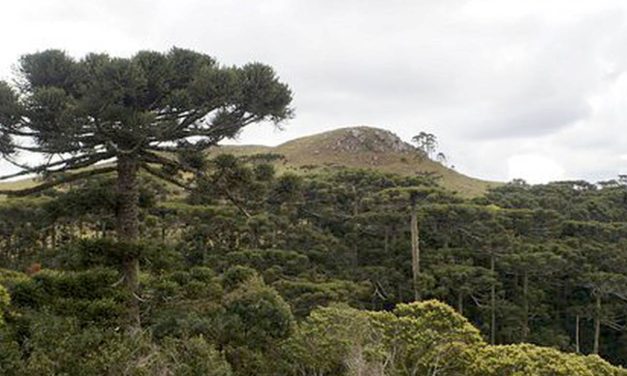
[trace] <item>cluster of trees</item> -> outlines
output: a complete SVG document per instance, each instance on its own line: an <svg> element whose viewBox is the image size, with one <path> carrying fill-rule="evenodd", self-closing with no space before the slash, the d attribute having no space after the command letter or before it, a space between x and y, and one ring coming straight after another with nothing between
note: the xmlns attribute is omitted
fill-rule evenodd
<svg viewBox="0 0 627 376"><path fill-rule="evenodd" d="M423 158L427 158L434 159L443 165L447 165L447 156L441 151L437 152L438 143L436 135L427 132L421 131L419 134L412 137L411 141L415 144L418 151Z"/></svg>
<svg viewBox="0 0 627 376"><path fill-rule="evenodd" d="M141 52L127 60L92 54L78 61L56 50L27 55L20 62L20 85L0 84L0 152L22 170L10 178L37 172L44 177L36 186L11 192L0 206L0 374L362 375L499 375L504 374L617 375L626 373L598 357L574 354L598 354L616 365L625 365L627 294L627 188L621 180L594 185L583 182L564 182L533 187L517 181L470 200L441 189L433 176L402 177L367 170L335 169L276 173L275 155L221 156L206 161L203 151L251 123L289 118L291 93L269 67L259 64L227 69L205 55L175 48L167 53ZM46 155L42 165L23 165L15 154L20 152ZM571 354L523 343L553 347Z"/></svg>

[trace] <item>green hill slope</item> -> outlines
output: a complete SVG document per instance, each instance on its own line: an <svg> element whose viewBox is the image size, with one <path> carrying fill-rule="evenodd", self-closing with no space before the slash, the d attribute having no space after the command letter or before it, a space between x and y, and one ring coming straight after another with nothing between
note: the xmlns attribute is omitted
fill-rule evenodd
<svg viewBox="0 0 627 376"><path fill-rule="evenodd" d="M270 153L281 154L286 158L282 167L287 169L348 167L373 169L386 172L404 175L414 175L420 173L432 173L440 177L441 184L448 189L458 192L464 196L476 196L485 192L489 187L498 185L499 183L480 180L466 176L427 158L422 158L414 147L406 143L393 133L383 129L362 126L339 129L292 140L275 147L248 145L225 145L211 151L211 155L230 153L242 156L263 153Z"/></svg>
<svg viewBox="0 0 627 376"><path fill-rule="evenodd" d="M457 192L466 197L482 195L489 187L500 184L468 177L428 158L421 158L416 149L391 132L383 129L361 126L340 129L295 139L274 147L258 145L223 145L210 151L210 157L226 153L242 156L271 153L282 155L284 158L278 165L280 171L300 171L304 168L309 169L318 169L344 167L373 169L403 175L413 175L423 173L431 173L440 177L441 184L446 188ZM20 181L0 183L0 189L14 189L25 188L34 184L34 179L25 179Z"/></svg>

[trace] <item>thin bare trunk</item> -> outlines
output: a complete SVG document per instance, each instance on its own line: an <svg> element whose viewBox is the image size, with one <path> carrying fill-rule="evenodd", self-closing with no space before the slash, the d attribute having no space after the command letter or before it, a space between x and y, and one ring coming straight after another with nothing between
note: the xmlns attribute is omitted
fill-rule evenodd
<svg viewBox="0 0 627 376"><path fill-rule="evenodd" d="M416 207L412 207L411 220L411 237L412 259L412 278L414 293L414 297L416 301L421 301L421 294L419 285L420 269L420 260L419 237L419 233Z"/></svg>
<svg viewBox="0 0 627 376"><path fill-rule="evenodd" d="M118 197L117 220L117 236L119 242L128 245L132 244L138 240L138 207L139 193L136 178L137 178L138 164L131 156L120 156L118 159L117 169L118 177L117 183ZM128 310L128 324L130 330L135 330L140 328L141 324L140 318L139 297L139 264L137 255L132 250L124 255L122 262L122 269L126 288L129 295Z"/></svg>
<svg viewBox="0 0 627 376"><path fill-rule="evenodd" d="M389 230L390 232L389 226L387 226L385 227L384 240L384 254L386 255L388 254L389 246Z"/></svg>
<svg viewBox="0 0 627 376"><path fill-rule="evenodd" d="M463 314L463 305L464 297L462 291L458 292L457 301L457 310L462 316Z"/></svg>
<svg viewBox="0 0 627 376"><path fill-rule="evenodd" d="M490 344L495 346L496 328L496 281L491 284L490 299L491 313ZM490 270L494 276L495 270L495 256L491 254L490 265Z"/></svg>
<svg viewBox="0 0 627 376"><path fill-rule="evenodd" d="M575 318L575 339L576 353L580 353L580 317L578 313Z"/></svg>
<svg viewBox="0 0 627 376"><path fill-rule="evenodd" d="M56 250L57 246L57 228L56 224L53 224L51 228L51 244L52 250Z"/></svg>
<svg viewBox="0 0 627 376"><path fill-rule="evenodd" d="M357 194L357 191L354 185L352 187L352 191L354 196L353 209L353 216L357 216L359 213L359 198Z"/></svg>
<svg viewBox="0 0 627 376"><path fill-rule="evenodd" d="M525 271L523 275L523 319L522 338L522 342L525 342L527 340L529 333L529 299L528 295L529 279L527 271Z"/></svg>
<svg viewBox="0 0 627 376"><path fill-rule="evenodd" d="M593 354L598 354L599 352L600 339L601 309L601 297L596 295L595 307L594 330L594 335Z"/></svg>

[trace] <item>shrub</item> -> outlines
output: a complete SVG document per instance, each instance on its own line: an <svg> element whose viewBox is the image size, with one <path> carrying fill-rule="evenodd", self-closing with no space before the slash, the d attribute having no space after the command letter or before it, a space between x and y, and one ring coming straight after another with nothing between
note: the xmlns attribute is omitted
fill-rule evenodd
<svg viewBox="0 0 627 376"><path fill-rule="evenodd" d="M564 353L555 349L526 344L518 344L514 345L476 347L472 351L473 362L467 368L467 376L498 376L503 375L522 376L612 376L627 375L627 371L614 367L596 355L586 356Z"/></svg>
<svg viewBox="0 0 627 376"><path fill-rule="evenodd" d="M1 284L0 286L0 327L2 327L4 323L4 311L9 307L10 301L10 297L8 292Z"/></svg>
<svg viewBox="0 0 627 376"><path fill-rule="evenodd" d="M233 343L253 348L262 348L276 340L286 338L291 332L293 321L293 316L289 306L273 288L266 285L258 278L251 278L242 284L236 289L226 295L224 301L225 311L225 328L229 343Z"/></svg>

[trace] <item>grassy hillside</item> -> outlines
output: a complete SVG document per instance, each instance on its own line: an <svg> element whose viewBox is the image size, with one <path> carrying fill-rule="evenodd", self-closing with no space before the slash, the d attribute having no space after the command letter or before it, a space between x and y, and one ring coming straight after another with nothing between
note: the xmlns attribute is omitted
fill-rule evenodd
<svg viewBox="0 0 627 376"><path fill-rule="evenodd" d="M343 167L365 168L404 175L414 175L420 173L432 173L440 177L441 184L448 189L459 192L462 196L471 197L481 195L490 187L500 184L481 180L466 176L427 158L421 158L414 148L389 131L370 127L349 127L291 140L275 147L256 145L224 145L209 151L210 156L226 153L242 156L270 153L279 154L286 158L277 164L279 171L302 171L306 169L319 169ZM0 183L0 189L14 189L25 188L35 183L31 178L19 181Z"/></svg>
<svg viewBox="0 0 627 376"><path fill-rule="evenodd" d="M432 173L441 177L441 184L447 188L458 192L464 196L476 196L485 192L488 188L500 184L468 177L427 158L421 158L415 149L391 132L381 129L369 127L352 127L344 128L296 139L274 147L247 145L239 146L233 145L223 146L213 150L210 154L231 153L237 155L250 155L260 153L274 153L283 155L285 159L281 168L291 170L303 168L330 168L343 166L347 167L375 169L381 171L405 175L414 175L418 173Z"/></svg>

